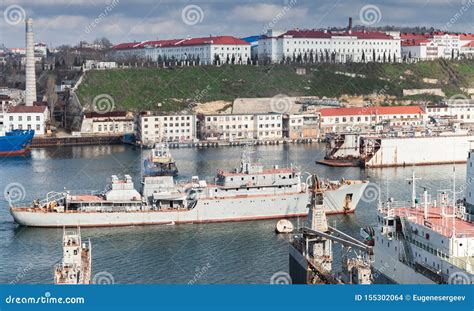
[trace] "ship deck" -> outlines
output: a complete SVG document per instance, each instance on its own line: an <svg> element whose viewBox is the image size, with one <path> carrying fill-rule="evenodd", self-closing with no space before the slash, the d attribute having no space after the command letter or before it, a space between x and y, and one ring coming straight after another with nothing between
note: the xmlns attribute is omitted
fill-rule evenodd
<svg viewBox="0 0 474 311"><path fill-rule="evenodd" d="M429 206L428 211L428 219L424 220L424 212L422 206L414 209L408 207L391 209L395 216L404 217L408 218L410 221L422 226L424 226L442 235L450 237L454 232L457 237L474 237L474 224L458 218L454 218L454 223L452 218L453 211L452 207L445 207L444 211L444 218L442 214L443 212L442 207L436 206Z"/></svg>

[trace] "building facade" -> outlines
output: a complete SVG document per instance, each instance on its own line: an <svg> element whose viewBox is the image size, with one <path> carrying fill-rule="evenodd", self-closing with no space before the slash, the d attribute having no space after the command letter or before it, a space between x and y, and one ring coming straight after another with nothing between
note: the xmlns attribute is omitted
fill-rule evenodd
<svg viewBox="0 0 474 311"><path fill-rule="evenodd" d="M5 129L8 130L35 130L35 136L42 135L46 134L47 127L47 123L49 120L49 109L45 106L29 106L19 105L11 107L5 114L4 117Z"/></svg>
<svg viewBox="0 0 474 311"><path fill-rule="evenodd" d="M89 134L106 135L121 135L130 133L134 133L135 127L135 119L133 115L124 111L111 111L113 112L101 113L93 112L85 113L84 116L81 128L81 133Z"/></svg>
<svg viewBox="0 0 474 311"><path fill-rule="evenodd" d="M164 141L171 142L189 142L196 139L196 116L191 114L173 115L155 115L150 112L145 112L138 116L137 134L137 138L143 145L150 145L155 143Z"/></svg>
<svg viewBox="0 0 474 311"><path fill-rule="evenodd" d="M428 105L426 108L426 112L427 116L437 119L439 118L443 119L447 119L451 120L455 122L466 123L474 123L474 101L470 100L450 100L444 103L436 105Z"/></svg>
<svg viewBox="0 0 474 311"><path fill-rule="evenodd" d="M245 140L260 140L279 139L283 137L283 115L274 113L266 114L226 114L204 115L199 117L199 138L203 140L224 140L228 141Z"/></svg>
<svg viewBox="0 0 474 311"><path fill-rule="evenodd" d="M401 56L400 42L400 38L393 34L389 34L380 32L354 32L350 27L347 31L339 32L333 32L326 30L292 30L285 32L281 32L270 30L259 40L258 47L258 60L274 63L284 62L290 60L302 62L338 62L399 61Z"/></svg>
<svg viewBox="0 0 474 311"><path fill-rule="evenodd" d="M427 122L427 116L424 110L418 106L389 106L385 107L377 106L370 107L350 108L324 108L320 110L320 128L321 134L331 133L352 132L356 131L363 132L370 130L374 126L383 124L389 122L394 125L404 126L423 125Z"/></svg>
<svg viewBox="0 0 474 311"><path fill-rule="evenodd" d="M401 39L401 51L403 59L430 60L440 58L451 59L449 58L472 57L473 53L470 47L474 45L474 35L470 34L442 33L444 32L434 32L432 33L417 34L411 33L403 33L400 35Z"/></svg>
<svg viewBox="0 0 474 311"><path fill-rule="evenodd" d="M240 39L230 36L220 36L214 37L209 37L151 41L146 41L138 43L125 43L119 44L113 47L113 55L118 59L125 59L131 57L135 57L156 62L168 60L187 61L205 65L216 63L223 64L223 63L246 64L251 56L251 50L250 43Z"/></svg>
<svg viewBox="0 0 474 311"><path fill-rule="evenodd" d="M285 138L294 139L317 138L319 137L319 115L314 113L307 113L305 114L295 114L285 115L283 118L283 135Z"/></svg>

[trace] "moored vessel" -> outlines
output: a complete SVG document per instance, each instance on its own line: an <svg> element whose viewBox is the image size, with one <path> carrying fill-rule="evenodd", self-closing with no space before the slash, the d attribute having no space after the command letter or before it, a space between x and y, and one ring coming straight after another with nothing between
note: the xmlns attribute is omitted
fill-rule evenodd
<svg viewBox="0 0 474 311"><path fill-rule="evenodd" d="M157 143L151 151L151 155L144 161L144 176L174 176L178 175L178 169L174 160L166 143Z"/></svg>
<svg viewBox="0 0 474 311"><path fill-rule="evenodd" d="M434 200L425 187L421 199L416 196L416 182L417 178L413 175L410 181L412 188L412 197L411 202L397 202L391 199L379 206L378 213L378 227L375 231L374 244L374 257L373 268L390 282L402 284L474 284L474 207L473 186L471 182L474 172L472 165L474 161L474 152L471 148L468 159L466 199L462 200L456 200L455 186L453 186L452 196L449 198L449 190L439 190Z"/></svg>
<svg viewBox="0 0 474 311"><path fill-rule="evenodd" d="M28 152L28 148L33 138L35 131L33 130L14 130L3 133L3 135L0 131L0 156L11 156L20 155L24 154Z"/></svg>
<svg viewBox="0 0 474 311"><path fill-rule="evenodd" d="M43 200L36 200L31 207L11 207L10 211L15 221L21 225L43 227L89 227L192 223L238 221L306 216L308 199L307 184L303 182L300 171L295 168L280 168L276 166L265 168L260 164L255 164L244 154L239 168L229 171L218 170L217 174L213 180L201 180L195 175L189 183L175 183L172 176L143 176L141 192L135 189L131 176L127 175L123 178L113 176L110 184L102 191L73 191L49 192ZM339 181L322 181L325 193L325 211L329 214L353 212L369 182L343 179Z"/></svg>
<svg viewBox="0 0 474 311"><path fill-rule="evenodd" d="M54 271L54 283L58 285L69 284L90 284L91 280L92 263L91 246L91 242L83 243L81 239L80 229L78 227L77 230L68 230L64 229L62 242L63 250L63 256L62 261L55 266Z"/></svg>

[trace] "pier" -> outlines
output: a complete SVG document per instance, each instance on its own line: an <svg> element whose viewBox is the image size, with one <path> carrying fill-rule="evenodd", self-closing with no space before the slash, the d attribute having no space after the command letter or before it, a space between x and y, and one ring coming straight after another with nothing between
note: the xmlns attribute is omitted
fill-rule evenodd
<svg viewBox="0 0 474 311"><path fill-rule="evenodd" d="M93 145L107 145L122 144L123 142L121 134L120 136L76 136L54 137L35 137L31 143L30 148L42 148L46 147L67 146Z"/></svg>

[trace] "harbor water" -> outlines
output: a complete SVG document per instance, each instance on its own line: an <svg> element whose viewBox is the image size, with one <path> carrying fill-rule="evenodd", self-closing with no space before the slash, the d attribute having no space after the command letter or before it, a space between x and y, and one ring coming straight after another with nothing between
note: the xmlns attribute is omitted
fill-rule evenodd
<svg viewBox="0 0 474 311"><path fill-rule="evenodd" d="M278 235L273 232L277 220L262 221L156 226L81 229L83 240L92 239L93 274L99 283L138 283L142 284L159 283L173 284L240 283L270 283L273 274L280 272L288 272L288 247L289 235ZM136 188L140 188L140 179L143 161L148 152L129 146L118 145L114 146L86 146L34 149L28 157L0 158L0 283L53 283L53 265L62 258L61 238L63 229L47 229L18 227L8 212L8 203L4 198L8 192L28 205L36 198L41 198L49 191L61 191L65 189L90 190L103 190L111 175L129 174L133 177ZM429 188L434 196L439 189L452 189L455 169L457 190L461 191L465 181L465 165L426 166L378 169L342 168L333 168L315 164L315 161L324 158L324 146L317 144L306 145L280 145L251 147L250 158L257 159L265 165L298 166L302 172L317 173L321 178L338 179L367 179L373 182L366 190L355 214L329 216L329 223L341 230L358 237L360 227L375 225L377 201L392 197L396 200L410 200L411 188L406 181L415 169L417 177L423 178L417 184ZM179 179L187 179L197 176L211 180L218 169L228 170L238 166L242 150L241 146L203 149L171 149L179 170ZM297 228L305 220L301 218L292 220Z"/></svg>

